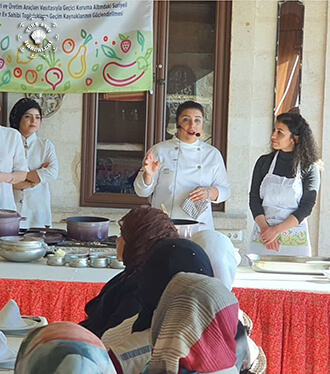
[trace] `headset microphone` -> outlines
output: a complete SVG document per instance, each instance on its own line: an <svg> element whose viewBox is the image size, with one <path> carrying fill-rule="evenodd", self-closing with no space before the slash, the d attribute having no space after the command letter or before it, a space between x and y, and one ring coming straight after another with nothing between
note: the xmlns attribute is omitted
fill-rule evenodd
<svg viewBox="0 0 330 374"><path fill-rule="evenodd" d="M179 125L179 126L176 127L179 129L181 129L187 133L190 133L188 131L183 128L183 127ZM200 137L201 135L201 133L198 133L198 132L194 134L196 137Z"/></svg>

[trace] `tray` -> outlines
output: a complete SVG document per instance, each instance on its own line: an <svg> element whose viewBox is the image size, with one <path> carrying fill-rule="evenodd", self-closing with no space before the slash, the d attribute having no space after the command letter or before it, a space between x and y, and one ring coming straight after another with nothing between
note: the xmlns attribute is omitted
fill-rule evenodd
<svg viewBox="0 0 330 374"><path fill-rule="evenodd" d="M274 273L302 274L323 275L323 271L330 269L330 258L322 257L310 257L288 256L271 256L263 255L250 254L246 255L253 270L257 272Z"/></svg>

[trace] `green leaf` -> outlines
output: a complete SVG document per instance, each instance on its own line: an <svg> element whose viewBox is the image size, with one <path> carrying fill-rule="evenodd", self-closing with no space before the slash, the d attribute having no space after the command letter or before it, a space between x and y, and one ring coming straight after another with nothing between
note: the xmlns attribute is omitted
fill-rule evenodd
<svg viewBox="0 0 330 374"><path fill-rule="evenodd" d="M146 53L144 57L145 59L149 59L152 54L153 49L152 48L148 48Z"/></svg>
<svg viewBox="0 0 330 374"><path fill-rule="evenodd" d="M87 34L87 32L83 29L81 29L81 36L84 40L86 38Z"/></svg>
<svg viewBox="0 0 330 374"><path fill-rule="evenodd" d="M3 51L7 50L9 46L10 42L10 39L8 35L2 39L0 43L1 49Z"/></svg>
<svg viewBox="0 0 330 374"><path fill-rule="evenodd" d="M119 38L123 41L124 41L129 39L129 36L126 36L122 34L119 34Z"/></svg>
<svg viewBox="0 0 330 374"><path fill-rule="evenodd" d="M36 67L36 69L38 72L42 70L43 66L44 65L40 64Z"/></svg>
<svg viewBox="0 0 330 374"><path fill-rule="evenodd" d="M85 45L94 38L92 36L90 33L86 38L83 44Z"/></svg>
<svg viewBox="0 0 330 374"><path fill-rule="evenodd" d="M138 70L141 70L146 71L148 67L148 63L146 59L143 57L138 57L136 61L138 66Z"/></svg>
<svg viewBox="0 0 330 374"><path fill-rule="evenodd" d="M5 72L2 76L2 81L1 85L5 85L9 83L11 79L11 71L9 70Z"/></svg>
<svg viewBox="0 0 330 374"><path fill-rule="evenodd" d="M145 38L141 32L139 30L137 33L137 40L141 47L141 51L143 51L145 43Z"/></svg>
<svg viewBox="0 0 330 374"><path fill-rule="evenodd" d="M22 89L22 90L26 91L27 88L26 85L22 84L20 85Z"/></svg>
<svg viewBox="0 0 330 374"><path fill-rule="evenodd" d="M69 89L71 85L70 81L67 81L64 86L64 90L65 90Z"/></svg>
<svg viewBox="0 0 330 374"><path fill-rule="evenodd" d="M101 48L106 57L111 58L117 59L119 60L123 60L117 56L113 48L109 47L105 45L101 45Z"/></svg>
<svg viewBox="0 0 330 374"><path fill-rule="evenodd" d="M92 68L92 72L93 70L94 72L98 70L100 65L98 64L94 64Z"/></svg>

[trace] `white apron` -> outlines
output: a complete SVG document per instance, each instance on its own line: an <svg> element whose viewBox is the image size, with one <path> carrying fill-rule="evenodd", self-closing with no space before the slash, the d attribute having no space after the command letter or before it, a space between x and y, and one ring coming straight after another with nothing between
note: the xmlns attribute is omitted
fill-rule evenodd
<svg viewBox="0 0 330 374"><path fill-rule="evenodd" d="M266 220L271 227L285 221L298 207L303 193L303 187L301 177L301 173L300 164L298 167L296 178L287 178L273 174L279 152L277 152L266 175L263 180L260 187L260 196L263 201L262 205L265 213ZM279 251L269 250L264 246L262 238L260 236L260 227L255 223L253 229L249 247L249 253L253 253L261 255L279 255L302 256L311 256L311 250L307 222L305 218L299 225L280 234L278 238L280 245Z"/></svg>

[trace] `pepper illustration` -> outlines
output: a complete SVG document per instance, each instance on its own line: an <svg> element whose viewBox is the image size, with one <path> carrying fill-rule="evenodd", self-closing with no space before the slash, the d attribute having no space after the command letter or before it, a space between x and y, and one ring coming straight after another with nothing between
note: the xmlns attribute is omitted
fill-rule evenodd
<svg viewBox="0 0 330 374"><path fill-rule="evenodd" d="M103 77L106 82L111 85L117 87L123 87L131 85L143 77L145 73L149 69L149 64L148 60L152 57L152 50L153 49L149 48L144 56L141 56L131 63L125 64L113 61L106 64L103 69Z"/></svg>
<svg viewBox="0 0 330 374"><path fill-rule="evenodd" d="M129 41L129 36L124 36L123 34L119 34L119 39L120 37L121 42L120 46L123 53L128 53L131 48L132 43L130 39Z"/></svg>
<svg viewBox="0 0 330 374"><path fill-rule="evenodd" d="M86 59L87 49L86 45L91 39L92 41L92 35L90 34L86 37L87 34L85 30L81 30L81 35L84 39L85 38L84 42L79 48L77 52L73 58L69 61L68 67L68 71L71 77L75 79L79 79L83 77L86 72L87 68L87 64Z"/></svg>
<svg viewBox="0 0 330 374"><path fill-rule="evenodd" d="M133 63L127 64L123 64L116 62L110 62L106 64L103 70L103 77L106 82L111 85L117 87L121 87L128 86L134 83L142 77L145 73L145 71L143 71L139 74L138 75L133 73L129 68L133 67L138 62L134 61ZM115 73L120 69L128 69L127 74L125 78L115 78ZM136 71L136 68L134 68L134 71Z"/></svg>

